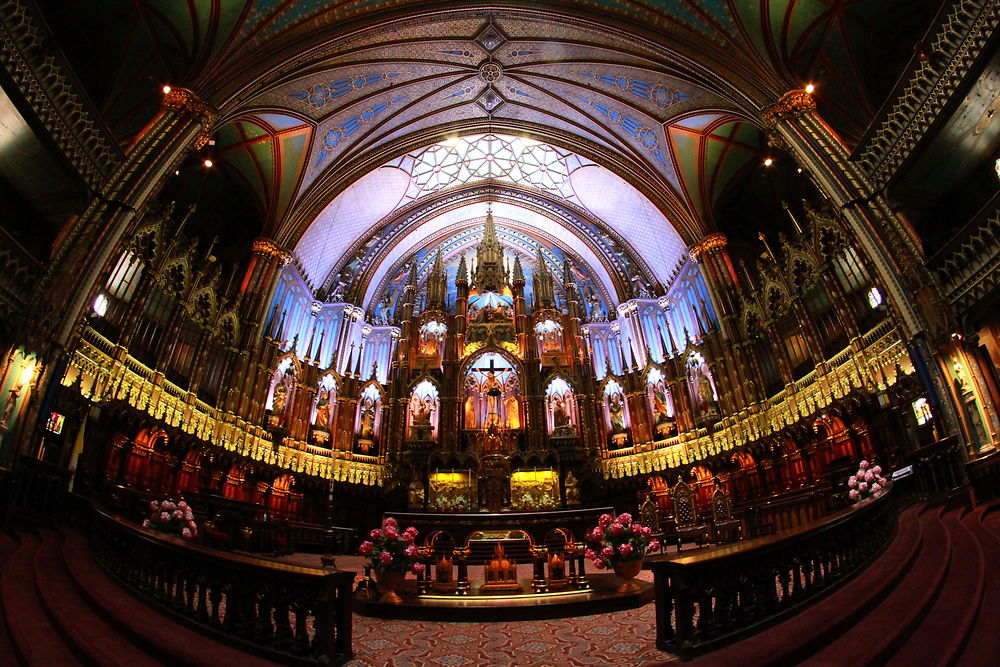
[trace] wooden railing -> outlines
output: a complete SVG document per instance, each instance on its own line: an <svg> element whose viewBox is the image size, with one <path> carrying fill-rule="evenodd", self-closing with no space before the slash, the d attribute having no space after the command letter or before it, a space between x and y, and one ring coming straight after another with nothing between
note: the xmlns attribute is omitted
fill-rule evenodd
<svg viewBox="0 0 1000 667"><path fill-rule="evenodd" d="M912 463L917 482L917 492L924 497L944 494L967 485L969 481L965 471L958 436L952 435L941 440L919 448L909 455L909 461Z"/></svg>
<svg viewBox="0 0 1000 667"><path fill-rule="evenodd" d="M95 508L90 536L95 557L108 571L139 594L157 603L166 611L182 615L189 621L218 633L249 651L285 663L340 663L352 658L352 633L351 598L355 573L298 567L219 551L147 530Z"/></svg>
<svg viewBox="0 0 1000 667"><path fill-rule="evenodd" d="M996 451L989 455L971 462L966 467L966 471L974 490L977 501L981 502L995 498L1000 498L1000 452Z"/></svg>
<svg viewBox="0 0 1000 667"><path fill-rule="evenodd" d="M887 545L895 531L897 515L889 493L882 497L839 512L822 521L778 535L750 540L677 559L654 561L648 564L654 575L658 647L687 659L740 639L779 620L799 607L828 592L837 584L862 568Z"/></svg>
<svg viewBox="0 0 1000 667"><path fill-rule="evenodd" d="M734 512L743 520L744 535L753 538L784 532L815 521L828 513L830 504L827 493L817 488L773 499L753 501L734 508Z"/></svg>
<svg viewBox="0 0 1000 667"><path fill-rule="evenodd" d="M67 494L70 470L30 457L21 455L13 468L6 472L6 481L3 496L3 515L0 522L6 525L10 523L19 524L57 521L65 518Z"/></svg>

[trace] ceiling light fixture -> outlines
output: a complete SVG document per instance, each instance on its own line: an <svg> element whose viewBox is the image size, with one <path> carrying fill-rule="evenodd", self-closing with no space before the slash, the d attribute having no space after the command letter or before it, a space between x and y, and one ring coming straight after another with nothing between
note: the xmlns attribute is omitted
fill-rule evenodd
<svg viewBox="0 0 1000 667"><path fill-rule="evenodd" d="M214 164L212 160L208 158L206 158L203 163L206 168L210 168L213 167L213 163Z"/></svg>
<svg viewBox="0 0 1000 667"><path fill-rule="evenodd" d="M810 83L806 85L804 90L807 94L811 94L814 92L815 88L814 84Z"/></svg>
<svg viewBox="0 0 1000 667"><path fill-rule="evenodd" d="M763 162L764 166L767 167L771 166L773 164L773 160L771 157L767 157Z"/></svg>
<svg viewBox="0 0 1000 667"><path fill-rule="evenodd" d="M170 93L172 89L170 85L163 85L162 90L163 94L168 94Z"/></svg>

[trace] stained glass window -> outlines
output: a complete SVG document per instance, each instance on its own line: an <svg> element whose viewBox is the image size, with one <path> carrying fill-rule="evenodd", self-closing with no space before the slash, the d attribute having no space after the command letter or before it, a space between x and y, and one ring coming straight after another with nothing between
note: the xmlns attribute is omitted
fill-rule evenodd
<svg viewBox="0 0 1000 667"><path fill-rule="evenodd" d="M540 189L559 193L570 171L565 162L570 153L532 140L502 135L488 134L445 141L413 154L412 179L420 189L419 196L450 186L477 180L495 179L517 183L526 183Z"/></svg>

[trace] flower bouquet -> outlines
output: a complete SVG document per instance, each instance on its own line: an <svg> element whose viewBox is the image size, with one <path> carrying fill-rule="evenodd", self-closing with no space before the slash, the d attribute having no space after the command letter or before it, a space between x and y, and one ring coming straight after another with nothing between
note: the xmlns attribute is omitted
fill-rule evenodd
<svg viewBox="0 0 1000 667"><path fill-rule="evenodd" d="M539 506L541 510L548 511L553 509L554 505L552 497L547 493L543 493L539 501Z"/></svg>
<svg viewBox="0 0 1000 667"><path fill-rule="evenodd" d="M154 500L149 503L150 516L142 522L143 527L178 536L186 540L190 540L198 537L198 531L192 509L183 499L178 502L168 499L160 501Z"/></svg>
<svg viewBox="0 0 1000 667"><path fill-rule="evenodd" d="M608 514L602 514L597 525L587 533L586 538L590 546L585 552L585 556L590 559L599 571L610 567L620 576L629 579L637 575L646 552L660 550L659 540L651 537L652 529L633 522L630 513L622 513L613 518Z"/></svg>
<svg viewBox="0 0 1000 667"><path fill-rule="evenodd" d="M885 493L889 484L888 480L882 475L883 471L880 465L872 465L866 460L861 460L857 473L849 478L848 483L849 490L848 495L852 501L858 502L870 497L878 497Z"/></svg>
<svg viewBox="0 0 1000 667"><path fill-rule="evenodd" d="M381 528L373 529L369 535L370 539L360 543L359 554L367 558L376 575L376 580L385 591L379 601L397 603L402 600L394 591L402 584L408 571L420 575L426 566L418 560L420 552L415 542L418 530L411 526L400 533L396 519L387 516L383 521Z"/></svg>

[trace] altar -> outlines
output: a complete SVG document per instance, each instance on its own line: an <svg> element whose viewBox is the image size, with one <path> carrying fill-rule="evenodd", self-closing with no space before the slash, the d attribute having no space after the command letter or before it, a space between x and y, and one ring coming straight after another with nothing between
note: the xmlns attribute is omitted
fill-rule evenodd
<svg viewBox="0 0 1000 667"><path fill-rule="evenodd" d="M533 546L546 545L548 536L560 531L565 535L565 539L577 543L582 543L586 532L596 525L601 514L616 514L612 507L601 507L535 512L456 513L418 512L386 512L383 517L393 517L403 526L414 526L425 540L432 534L447 533L458 547L468 547L470 540L475 533L503 531L523 531Z"/></svg>
<svg viewBox="0 0 1000 667"><path fill-rule="evenodd" d="M501 620L555 618L640 607L653 599L652 583L634 580L629 586L613 573L587 573L584 536L598 521L601 514L615 514L611 507L541 512L457 513L385 512L384 517L394 517L401 527L417 527L421 561L426 567L415 579L409 577L397 591L403 602L396 604L379 601L374 582L366 575L355 595L355 611L365 615L387 618L417 618L427 620Z"/></svg>

